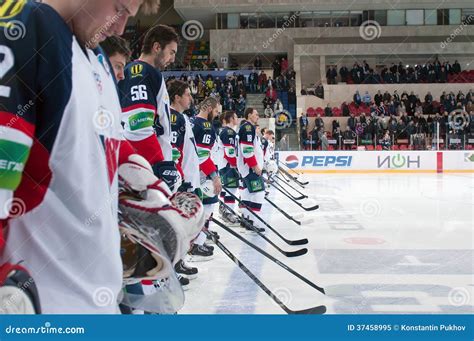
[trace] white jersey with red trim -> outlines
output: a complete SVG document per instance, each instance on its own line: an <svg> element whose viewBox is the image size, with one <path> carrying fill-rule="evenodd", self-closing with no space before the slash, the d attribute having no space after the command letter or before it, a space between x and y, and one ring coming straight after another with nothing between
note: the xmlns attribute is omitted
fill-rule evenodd
<svg viewBox="0 0 474 341"><path fill-rule="evenodd" d="M238 134L238 150L237 165L239 173L244 177L248 176L249 172L252 167L257 166L263 168L264 157L261 142L259 137L256 133L256 127L249 122L244 120L241 124Z"/></svg>
<svg viewBox="0 0 474 341"><path fill-rule="evenodd" d="M120 255L120 238L117 225L117 170L119 142L121 137L120 106L112 74L106 59L80 46L67 25L54 9L43 3L16 1L2 1L0 5L0 14L9 9L12 15L7 19L0 18L0 97L1 101L0 112L0 164L10 165L0 170L0 205L3 225L7 230L5 247L0 262L22 262L37 283L43 314L83 313L94 314L118 312L116 298L122 287L122 265ZM24 37L12 39L8 27L20 23L25 26Z"/></svg>

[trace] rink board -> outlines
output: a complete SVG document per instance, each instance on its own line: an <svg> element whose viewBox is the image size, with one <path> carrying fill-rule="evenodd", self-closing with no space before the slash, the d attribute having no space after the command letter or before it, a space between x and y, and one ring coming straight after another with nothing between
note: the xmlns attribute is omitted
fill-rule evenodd
<svg viewBox="0 0 474 341"><path fill-rule="evenodd" d="M314 173L474 173L474 151L306 151L296 152L277 152L277 158L281 164L295 171L309 174Z"/></svg>

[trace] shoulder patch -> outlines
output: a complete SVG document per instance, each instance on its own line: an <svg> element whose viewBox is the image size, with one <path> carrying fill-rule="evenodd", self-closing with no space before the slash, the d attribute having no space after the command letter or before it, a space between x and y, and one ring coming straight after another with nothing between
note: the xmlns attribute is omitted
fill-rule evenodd
<svg viewBox="0 0 474 341"><path fill-rule="evenodd" d="M27 2L27 0L0 0L0 19L8 19L14 17L20 13L23 9Z"/></svg>
<svg viewBox="0 0 474 341"><path fill-rule="evenodd" d="M252 126L249 124L248 123L245 127L246 131L248 132L252 131Z"/></svg>
<svg viewBox="0 0 474 341"><path fill-rule="evenodd" d="M132 78L139 77L143 77L142 71L143 73L143 68L144 68L142 64L136 64L131 67L131 74Z"/></svg>

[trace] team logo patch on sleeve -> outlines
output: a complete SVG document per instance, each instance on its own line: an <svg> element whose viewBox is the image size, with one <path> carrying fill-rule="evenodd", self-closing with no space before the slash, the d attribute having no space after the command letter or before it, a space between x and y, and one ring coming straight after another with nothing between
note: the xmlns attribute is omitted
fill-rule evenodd
<svg viewBox="0 0 474 341"><path fill-rule="evenodd" d="M0 19L8 19L13 17L20 13L23 9L27 1L25 0L0 0Z"/></svg>
<svg viewBox="0 0 474 341"><path fill-rule="evenodd" d="M143 65L139 64L138 64L131 66L131 72L132 78L138 77L142 77L143 75L142 76L143 69Z"/></svg>
<svg viewBox="0 0 474 341"><path fill-rule="evenodd" d="M250 132L251 130L252 132L252 127L250 125L246 125L245 127L246 131Z"/></svg>

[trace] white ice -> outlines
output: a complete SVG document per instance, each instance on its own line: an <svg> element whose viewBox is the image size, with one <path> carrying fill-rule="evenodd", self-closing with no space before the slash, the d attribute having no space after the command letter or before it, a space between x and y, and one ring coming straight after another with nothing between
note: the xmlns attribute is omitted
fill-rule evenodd
<svg viewBox="0 0 474 341"><path fill-rule="evenodd" d="M305 175L310 182L304 190L296 186L320 205L320 210L306 212L273 189L270 197L290 214L304 213L315 220L313 224L299 227L266 204L261 215L283 235L289 239L309 238L309 244L305 246L289 246L267 229L266 235L285 250L295 250L301 247L308 247L308 254L294 258L287 258L256 235L241 234L316 284L325 288L327 294L323 295L215 225L210 227L221 235L221 241L292 310L326 304L329 313L361 314L366 313L474 313L473 208L474 174L344 175ZM186 293L186 303L180 313L191 314L240 313L279 314L284 312L216 246L215 256L212 261L190 264L199 268L199 277L190 283L190 288Z"/></svg>

